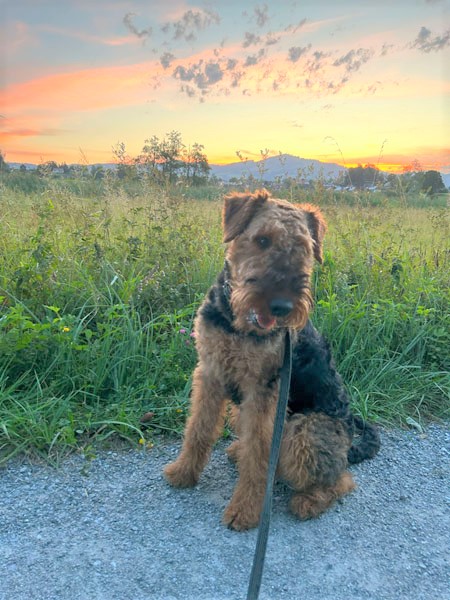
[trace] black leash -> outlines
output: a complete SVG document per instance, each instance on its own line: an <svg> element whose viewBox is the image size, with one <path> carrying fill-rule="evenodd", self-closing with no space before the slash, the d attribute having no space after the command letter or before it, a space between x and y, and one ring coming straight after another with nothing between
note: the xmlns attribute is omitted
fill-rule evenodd
<svg viewBox="0 0 450 600"><path fill-rule="evenodd" d="M279 456L289 394L292 364L292 347L290 333L288 329L285 338L284 358L280 374L280 383L279 398L275 417L272 441L269 458L266 488L262 512L260 518L258 534L254 557L247 595L247 600L257 600L259 595L263 570L270 523L270 516L272 504L272 493Z"/></svg>

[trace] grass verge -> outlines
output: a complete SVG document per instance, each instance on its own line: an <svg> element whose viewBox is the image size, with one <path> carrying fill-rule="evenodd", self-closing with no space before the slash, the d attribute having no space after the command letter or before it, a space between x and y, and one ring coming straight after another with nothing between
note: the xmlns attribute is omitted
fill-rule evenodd
<svg viewBox="0 0 450 600"><path fill-rule="evenodd" d="M57 190L27 196L8 191L1 197L0 251L0 462L20 453L37 454L53 460L77 449L89 454L98 446L121 438L132 444L151 444L155 434L181 431L187 413L191 371L196 360L191 328L195 310L223 262L218 201L201 201L149 188L132 198L119 189L97 199L82 198ZM312 319L331 341L338 365L351 394L355 410L367 418L383 423L420 427L427 419L445 419L449 417L450 369L449 215L445 208L369 206L364 202L350 206L326 203L323 209L330 226L325 247L325 262L315 273L316 308Z"/></svg>

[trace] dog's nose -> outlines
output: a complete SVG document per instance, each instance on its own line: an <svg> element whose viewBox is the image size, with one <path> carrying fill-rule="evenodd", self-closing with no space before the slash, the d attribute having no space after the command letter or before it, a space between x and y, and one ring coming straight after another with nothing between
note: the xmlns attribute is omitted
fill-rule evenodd
<svg viewBox="0 0 450 600"><path fill-rule="evenodd" d="M270 303L270 310L272 315L276 317L284 317L288 315L293 309L293 305L292 301L281 298L274 298Z"/></svg>

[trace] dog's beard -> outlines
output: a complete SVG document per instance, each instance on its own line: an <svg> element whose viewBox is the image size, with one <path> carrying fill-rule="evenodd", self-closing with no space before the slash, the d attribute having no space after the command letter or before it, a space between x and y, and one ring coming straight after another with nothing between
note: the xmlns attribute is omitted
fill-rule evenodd
<svg viewBox="0 0 450 600"><path fill-rule="evenodd" d="M243 332L253 332L262 336L269 334L276 328L287 327L295 329L303 329L308 319L313 304L311 294L309 288L304 288L301 294L294 302L292 311L285 317L277 317L272 314L270 308L270 300L265 296L251 288L252 287L245 287L233 289L230 302L234 316L233 324L236 329Z"/></svg>
<svg viewBox="0 0 450 600"><path fill-rule="evenodd" d="M304 289L301 296L297 299L291 312L285 319L283 326L298 330L302 330L305 326L308 320L311 311L313 307L313 301L311 293L309 289Z"/></svg>

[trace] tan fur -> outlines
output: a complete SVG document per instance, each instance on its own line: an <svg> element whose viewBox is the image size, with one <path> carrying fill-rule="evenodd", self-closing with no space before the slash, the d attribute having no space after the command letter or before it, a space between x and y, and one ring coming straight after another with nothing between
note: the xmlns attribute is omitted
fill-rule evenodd
<svg viewBox="0 0 450 600"><path fill-rule="evenodd" d="M229 243L226 256L230 266L232 284L230 302L234 317L233 325L237 333L231 334L213 326L203 318L201 308L195 321L196 341L199 361L194 374L190 416L187 422L182 450L177 460L165 468L165 476L172 485L182 487L195 485L209 457L212 446L220 433L229 396L227 386L230 381L239 383L242 400L240 407L232 409L233 423L240 439L229 447L228 455L238 464L239 479L223 518L224 523L238 531L257 526L264 496L268 459L278 394L278 383L268 388L267 381L272 374L275 382L282 360L282 336L267 336L268 332L255 325L248 315L255 314L264 322L271 322L271 301L280 294L293 303L293 309L287 317L277 319L276 327L292 328L292 332L305 325L312 303L309 286L314 259L322 260L322 242L326 227L318 208L308 205L295 206L285 201L272 199L265 190L254 194L235 194L225 199L223 220L224 240ZM346 456L350 443L342 428L324 414L294 417L287 422L281 450L278 473L295 491L290 508L302 519L315 516L324 510L337 498L351 490L353 485L350 474L346 473ZM267 338L258 344L246 333Z"/></svg>

